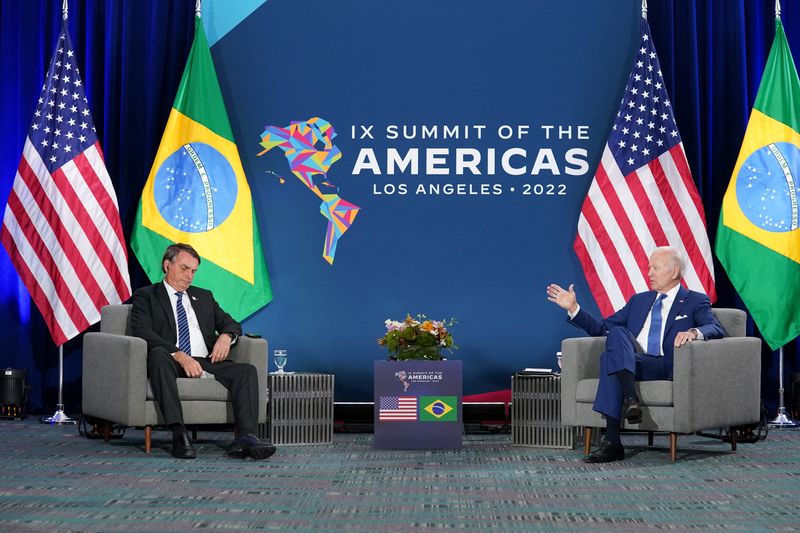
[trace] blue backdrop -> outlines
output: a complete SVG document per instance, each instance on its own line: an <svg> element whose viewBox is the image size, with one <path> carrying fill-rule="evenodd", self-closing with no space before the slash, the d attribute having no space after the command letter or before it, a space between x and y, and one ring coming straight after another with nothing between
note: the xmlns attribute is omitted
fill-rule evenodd
<svg viewBox="0 0 800 533"><path fill-rule="evenodd" d="M576 1L484 3L473 1L379 3L355 0L337 3L309 0L302 2L248 2L241 21L222 20L218 2L205 1L206 21L217 69L257 209L276 300L244 322L245 329L268 336L272 346L289 349L289 369L325 371L337 374L337 401L370 398L372 361L385 356L374 340L383 333L383 320L420 312L435 318L458 317L454 333L465 368L465 394L507 388L509 375L521 366L552 366L561 338L577 333L543 294L546 282L575 283L584 304L595 309L571 248L577 215L626 80L637 40L639 0L614 0L597 5ZM108 0L71 1L70 28L108 166L118 194L126 236L170 107L192 38L193 1L119 3ZM713 241L722 195L727 185L773 35L773 1L741 2L651 2L648 17L693 173L704 202ZM0 201L5 203L44 73L57 35L60 1L0 2ZM266 125L280 126L317 116L331 122L339 135L333 140L343 154L327 175L341 197L362 208L349 231L341 238L332 267L321 258L325 224L316 199L290 172L282 153L276 149L258 158L260 135ZM56 351L4 252L0 252L0 319L8 325L0 335L7 348L0 365L27 369L34 389L32 407L49 411L55 400ZM67 407L80 403L80 337L65 346ZM403 156L418 150L419 172L386 172L389 149ZM494 194L416 194L418 185L478 187L483 184ZM481 154L480 175L456 174L456 150ZM786 5L783 17L792 49L800 51L800 13ZM720 305L739 305L721 268L716 268ZM765 393L770 397L776 386L772 356L765 357ZM435 174L425 170L433 148L449 150L435 166L449 174ZM510 175L501 158L509 150L526 151L509 159L511 168L525 167L524 175ZM546 137L543 125L570 127L570 137ZM135 259L131 257L134 287L146 283ZM459 138L442 138L442 127L459 126ZM422 126L437 126L437 138L420 138ZM402 139L402 126L417 126L417 138ZM400 139L387 138L387 126L399 126ZM386 194L404 184L408 194ZM494 150L495 172L485 163ZM786 359L794 366L794 347Z"/></svg>
<svg viewBox="0 0 800 533"><path fill-rule="evenodd" d="M637 44L639 9L627 0L592 7L583 2L486 4L478 1L433 3L420 0L377 10L373 1L335 3L321 1L266 3L215 44L213 50L243 160L257 205L276 300L245 323L247 328L264 333L273 346L289 349L290 368L337 373L337 399L354 400L371 397L372 361L386 356L375 340L384 333L383 321L421 312L432 318L458 317L454 335L460 349L453 355L464 360L465 394L508 388L510 374L525 366L554 365L560 339L576 332L544 297L545 283L578 281L581 294L588 295L571 248L578 212L607 132ZM321 256L326 221L319 213L319 200L290 173L282 152L275 150L258 158L260 135L266 125L284 125L318 116L332 123L338 134L334 141L343 154L327 175L341 197L362 208L348 232L341 238L332 267ZM456 152L461 148L480 154L479 174L457 173ZM418 171L386 168L389 149L404 157L417 150ZM508 165L525 173L515 177L503 168L502 157L508 150L518 150ZM431 149L445 149L439 156L436 175L428 170ZM463 188L463 194L442 192L445 185ZM444 125L458 138L444 138ZM301 35L293 22L303 20ZM569 129L559 140L557 128ZM539 156L544 168L533 170ZM273 173L286 177L283 185Z"/></svg>

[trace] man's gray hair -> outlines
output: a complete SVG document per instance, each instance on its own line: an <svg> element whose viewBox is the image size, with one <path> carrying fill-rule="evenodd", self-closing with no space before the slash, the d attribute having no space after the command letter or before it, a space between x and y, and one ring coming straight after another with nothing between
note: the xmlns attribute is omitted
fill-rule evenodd
<svg viewBox="0 0 800 533"><path fill-rule="evenodd" d="M678 248L671 246L661 246L654 249L651 256L660 253L668 254L667 255L672 266L679 266L679 276L683 277L685 271L686 265L685 259L683 253Z"/></svg>

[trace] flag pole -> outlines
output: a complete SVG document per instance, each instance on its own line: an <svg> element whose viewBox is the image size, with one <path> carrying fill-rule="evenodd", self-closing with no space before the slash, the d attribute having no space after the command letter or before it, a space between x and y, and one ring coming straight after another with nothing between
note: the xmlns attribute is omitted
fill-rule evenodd
<svg viewBox="0 0 800 533"><path fill-rule="evenodd" d="M63 396L63 344L59 346L58 395L58 399L56 411L52 416L40 418L40 423L45 424L74 424L77 422L64 413ZM68 0L63 0L62 5L62 18L65 23L68 19Z"/></svg>
<svg viewBox="0 0 800 533"><path fill-rule="evenodd" d="M784 401L784 350L782 346L779 350L779 373L778 377L779 389L779 402L778 413L775 419L772 420L768 423L769 427L776 428L797 428L800 424L795 420L787 416Z"/></svg>
<svg viewBox="0 0 800 533"><path fill-rule="evenodd" d="M797 428L800 424L795 420L787 416L784 400L784 347L779 347L779 360L778 381L779 403L778 412L776 418L772 420L768 423L769 427L776 428ZM781 11L780 0L775 0L775 15L776 19L781 19Z"/></svg>
<svg viewBox="0 0 800 533"><path fill-rule="evenodd" d="M56 411L52 416L40 418L40 423L45 424L76 424L76 421L68 416L64 413L63 394L63 344L59 348L59 370L58 377L59 381L58 386L58 401Z"/></svg>

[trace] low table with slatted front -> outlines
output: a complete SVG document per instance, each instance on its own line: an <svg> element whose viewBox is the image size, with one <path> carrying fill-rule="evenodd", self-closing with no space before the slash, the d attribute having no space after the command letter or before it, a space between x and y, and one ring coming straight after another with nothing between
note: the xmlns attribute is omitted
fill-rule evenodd
<svg viewBox="0 0 800 533"><path fill-rule="evenodd" d="M317 373L291 373L281 374L273 373L268 376L269 389L268 394L268 422L259 426L259 437L270 439L274 445L301 445L330 444L333 438L334 375Z"/></svg>

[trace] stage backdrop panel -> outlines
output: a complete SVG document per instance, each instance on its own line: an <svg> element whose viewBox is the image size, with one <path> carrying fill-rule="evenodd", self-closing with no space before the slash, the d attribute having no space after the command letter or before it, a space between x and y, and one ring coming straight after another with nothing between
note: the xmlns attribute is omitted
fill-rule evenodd
<svg viewBox="0 0 800 533"><path fill-rule="evenodd" d="M460 349L452 355L464 361L464 394L509 388L512 372L526 366L553 366L562 338L581 333L567 324L565 313L545 299L546 283L575 284L581 304L596 310L572 248L579 211L599 158L636 52L640 3L624 0L593 3L575 0L484 2L469 0L383 2L306 0L295 2L265 1L212 45L212 52L257 210L275 300L245 321L245 330L268 337L271 347L288 349L288 370L335 373L337 401L370 400L373 361L387 355L375 342L384 332L383 321L421 312L432 318L458 318L452 330Z"/></svg>

